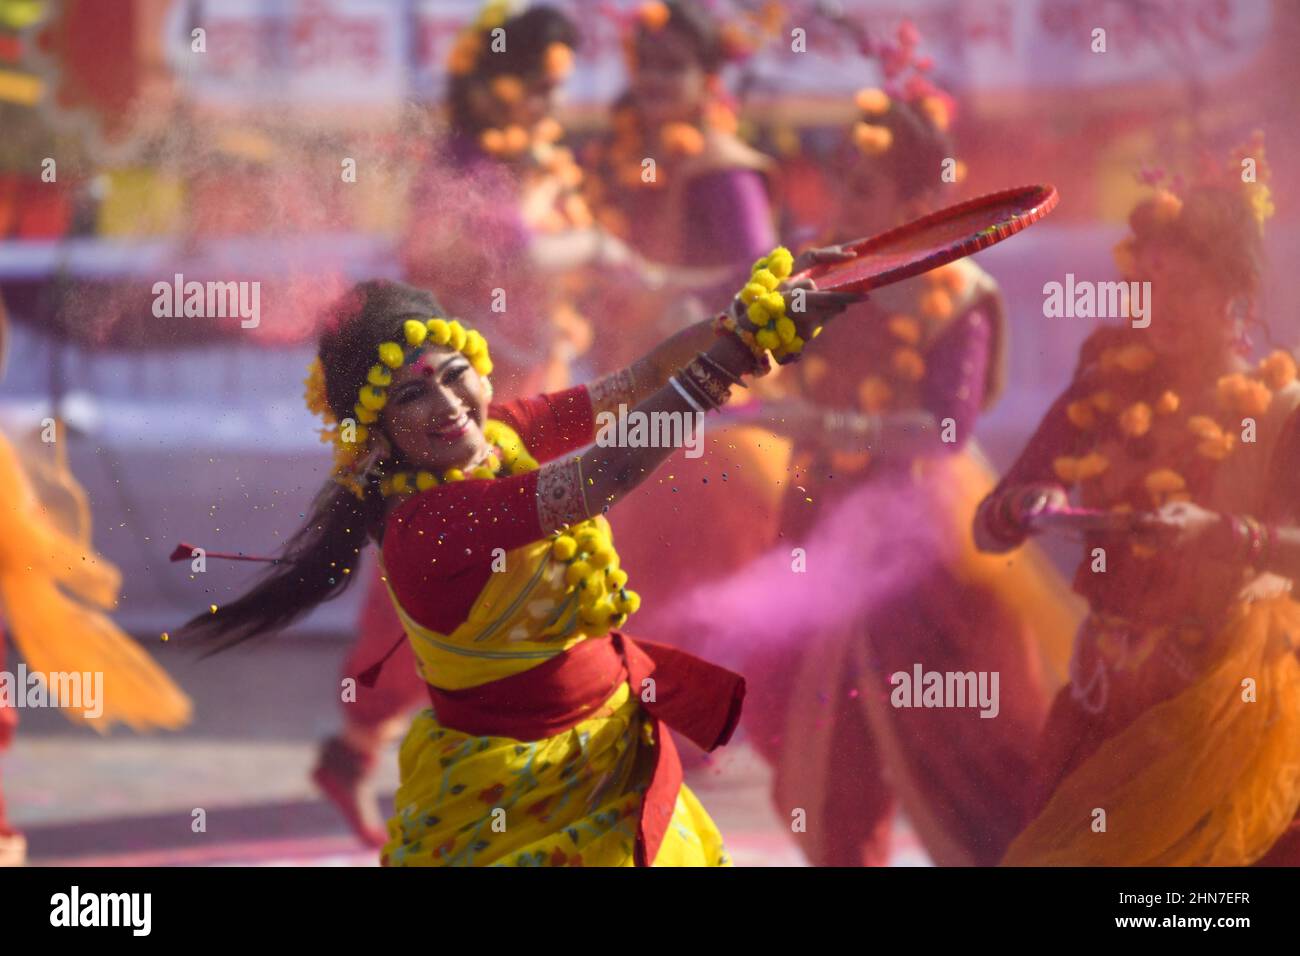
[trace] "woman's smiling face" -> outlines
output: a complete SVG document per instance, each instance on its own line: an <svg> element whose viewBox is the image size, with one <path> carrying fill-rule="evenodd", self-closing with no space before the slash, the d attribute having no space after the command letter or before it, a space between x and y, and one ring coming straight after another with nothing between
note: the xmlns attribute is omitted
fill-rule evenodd
<svg viewBox="0 0 1300 956"><path fill-rule="evenodd" d="M487 442L483 433L489 398L489 387L462 353L446 347L430 345L420 350L414 359L393 372L380 422L403 466L431 472L437 476L452 468L468 468L478 463L487 454Z"/></svg>

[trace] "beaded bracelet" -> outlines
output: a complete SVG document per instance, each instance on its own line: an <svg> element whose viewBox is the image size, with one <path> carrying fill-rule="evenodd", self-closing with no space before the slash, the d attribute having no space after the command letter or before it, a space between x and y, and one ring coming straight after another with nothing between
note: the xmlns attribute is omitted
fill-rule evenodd
<svg viewBox="0 0 1300 956"><path fill-rule="evenodd" d="M726 313L720 313L714 320L715 331L720 335L731 335L739 339L749 350L755 359L755 367L752 373L755 377L761 377L771 372L771 364L766 349L759 345L753 333L741 327L733 316Z"/></svg>

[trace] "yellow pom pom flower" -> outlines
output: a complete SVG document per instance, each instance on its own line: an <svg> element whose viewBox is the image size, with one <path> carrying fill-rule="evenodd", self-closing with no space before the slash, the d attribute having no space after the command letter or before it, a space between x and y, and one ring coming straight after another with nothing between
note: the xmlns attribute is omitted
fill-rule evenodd
<svg viewBox="0 0 1300 956"><path fill-rule="evenodd" d="M378 421L378 414L374 411L366 407L359 402L353 406L358 421L364 424L372 424Z"/></svg>
<svg viewBox="0 0 1300 956"><path fill-rule="evenodd" d="M869 156L877 156L889 151L893 144L893 133L888 127L862 122L855 124L853 132L853 141L860 151Z"/></svg>
<svg viewBox="0 0 1300 956"><path fill-rule="evenodd" d="M386 392L373 386L366 386L361 389L359 395L360 403L366 408L375 412L382 410L386 403L387 398Z"/></svg>
<svg viewBox="0 0 1300 956"><path fill-rule="evenodd" d="M1223 429L1212 417L1204 415L1194 415L1189 417L1186 424L1189 431L1202 440L1217 440L1223 435Z"/></svg>
<svg viewBox="0 0 1300 956"><path fill-rule="evenodd" d="M1085 401L1075 401L1068 404L1066 410L1067 417L1074 426L1083 430L1090 430L1096 426L1097 422L1096 412L1091 404Z"/></svg>
<svg viewBox="0 0 1300 956"><path fill-rule="evenodd" d="M865 88L860 90L855 94L854 103L860 111L869 115L882 115L890 109L890 97L882 90L878 88Z"/></svg>
<svg viewBox="0 0 1300 956"><path fill-rule="evenodd" d="M570 564L565 573L565 582L571 586L576 586L592 574L593 569L587 561L579 559Z"/></svg>
<svg viewBox="0 0 1300 956"><path fill-rule="evenodd" d="M424 323L416 320L406 320L403 324L403 330L405 338L408 344L412 346L419 346L423 344L428 334L428 328Z"/></svg>
<svg viewBox="0 0 1300 956"><path fill-rule="evenodd" d="M1284 388L1297 378L1297 363L1291 354L1282 350L1275 350L1258 364L1262 378L1269 388L1276 390Z"/></svg>
<svg viewBox="0 0 1300 956"><path fill-rule="evenodd" d="M304 383L305 390L304 396L308 409L314 414L330 419L331 415L328 402L325 385L325 373L319 358L314 358L309 367L309 374Z"/></svg>
<svg viewBox="0 0 1300 956"><path fill-rule="evenodd" d="M792 271L794 260L793 254L786 247L778 247L768 256L768 270L781 281L789 277Z"/></svg>
<svg viewBox="0 0 1300 956"><path fill-rule="evenodd" d="M449 323L450 333L450 337L448 343L452 348L458 351L463 351L467 338L467 330L458 322L453 320Z"/></svg>
<svg viewBox="0 0 1300 956"><path fill-rule="evenodd" d="M887 322L887 326L891 334L910 345L917 345L921 338L921 330L918 322L911 316L900 314L891 317Z"/></svg>
<svg viewBox="0 0 1300 956"><path fill-rule="evenodd" d="M1117 350L1114 355L1114 361L1117 366L1126 372L1133 373L1141 373L1149 369L1156 362L1156 356L1153 350L1141 345L1129 345Z"/></svg>
<svg viewBox="0 0 1300 956"><path fill-rule="evenodd" d="M553 81L558 82L565 78L572 70L574 58L572 49L568 45L558 42L553 42L548 46L544 56L544 67L547 77Z"/></svg>
<svg viewBox="0 0 1300 956"><path fill-rule="evenodd" d="M1131 437L1140 437L1144 435L1150 430L1152 417L1152 408L1144 402L1135 402L1123 411L1118 418L1119 428L1124 435Z"/></svg>
<svg viewBox="0 0 1300 956"><path fill-rule="evenodd" d="M779 292L769 292L759 300L769 315L773 317L780 317L784 315L786 306L784 298Z"/></svg>
<svg viewBox="0 0 1300 956"><path fill-rule="evenodd" d="M577 552L577 543L571 536L565 535L561 535L554 542L552 546L552 553L555 558L562 561L567 561L573 558Z"/></svg>
<svg viewBox="0 0 1300 956"><path fill-rule="evenodd" d="M367 375L367 383L378 388L385 388L391 384L392 374L390 370L382 365L376 365L371 367Z"/></svg>
<svg viewBox="0 0 1300 956"><path fill-rule="evenodd" d="M1157 223L1169 224L1177 220L1182 210L1183 204L1181 199L1169 190L1162 189L1158 191L1154 199L1154 218Z"/></svg>
<svg viewBox="0 0 1300 956"><path fill-rule="evenodd" d="M428 321L426 324L429 334L434 344L440 346L446 346L451 339L451 331L449 323L445 320L440 318L435 318Z"/></svg>
<svg viewBox="0 0 1300 956"><path fill-rule="evenodd" d="M379 345L378 349L379 357L382 363L392 369L397 369L403 366L404 360L404 353L400 346L392 342L386 342Z"/></svg>

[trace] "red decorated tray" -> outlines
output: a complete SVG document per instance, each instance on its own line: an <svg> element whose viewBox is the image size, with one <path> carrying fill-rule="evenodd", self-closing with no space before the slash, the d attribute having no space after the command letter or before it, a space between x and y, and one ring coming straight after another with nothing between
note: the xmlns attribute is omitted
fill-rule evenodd
<svg viewBox="0 0 1300 956"><path fill-rule="evenodd" d="M1052 185L1033 185L993 193L945 208L873 237L843 244L858 253L855 258L841 262L817 264L793 278L813 278L819 289L852 292L866 292L925 272L972 254L1011 237L1046 216L1058 203L1058 194Z"/></svg>

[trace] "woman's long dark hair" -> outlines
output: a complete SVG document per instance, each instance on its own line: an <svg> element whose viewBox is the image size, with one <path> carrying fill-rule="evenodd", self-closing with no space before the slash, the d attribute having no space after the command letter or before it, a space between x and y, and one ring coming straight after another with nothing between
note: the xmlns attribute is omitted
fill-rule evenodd
<svg viewBox="0 0 1300 956"><path fill-rule="evenodd" d="M284 628L320 604L341 595L353 579L368 536L379 536L384 514L383 502L372 480L363 501L331 479L316 495L303 526L287 541L275 563L245 594L210 613L199 613L176 633L177 638L214 643L213 651L227 648L258 635L266 635ZM325 318L318 353L325 374L326 398L337 421L355 415L353 407L382 341L399 341L404 320L443 314L437 299L429 292L397 282L371 281L358 284L332 306Z"/></svg>
<svg viewBox="0 0 1300 956"><path fill-rule="evenodd" d="M506 20L502 25L507 43L502 52L491 52L491 32L483 31L478 38L480 47L474 68L469 73L450 76L447 95L448 112L452 128L456 133L475 138L484 130L470 104L471 90L486 79L504 75L527 76L543 69L547 52L552 43L561 43L572 48L577 46L579 38L577 27L567 15L550 6L539 5Z"/></svg>

